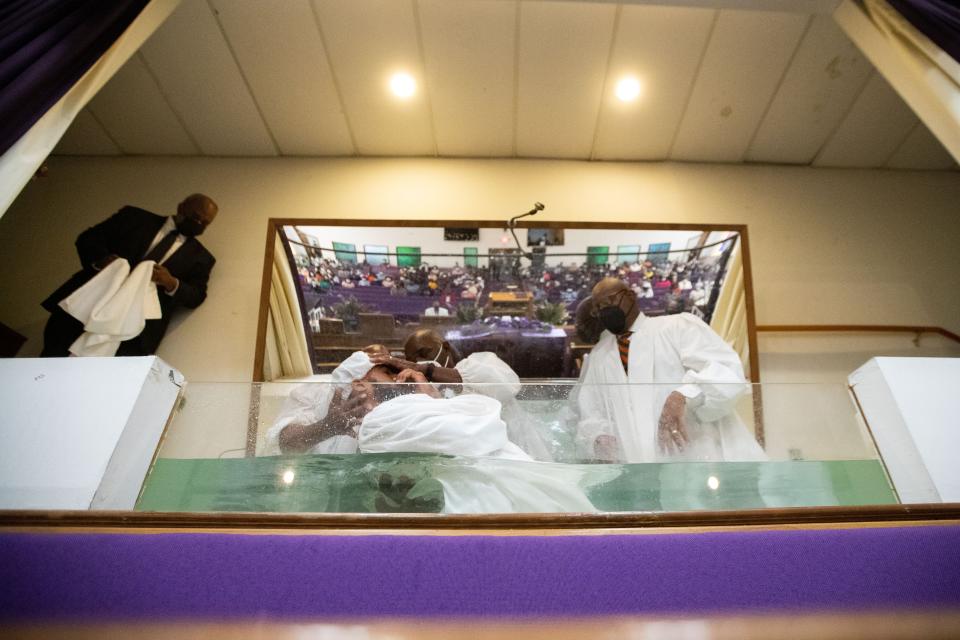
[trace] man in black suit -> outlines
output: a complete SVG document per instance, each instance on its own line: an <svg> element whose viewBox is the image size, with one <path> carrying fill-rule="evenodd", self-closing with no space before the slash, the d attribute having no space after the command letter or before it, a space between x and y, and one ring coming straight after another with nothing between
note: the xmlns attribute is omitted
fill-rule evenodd
<svg viewBox="0 0 960 640"><path fill-rule="evenodd" d="M192 194L180 203L174 216L165 217L131 206L125 206L108 219L82 232L75 243L83 267L41 304L52 313L44 330L44 346L41 357L69 356L69 346L83 333L83 325L59 307L58 303L84 284L115 259L126 259L132 267L142 260L155 260L152 280L157 284L162 315L160 319L148 320L139 336L121 343L116 355L121 356L149 355L155 352L165 332L173 311L178 307L195 308L205 300L208 279L215 262L214 258L196 238L213 222L218 210L216 203L204 194Z"/></svg>

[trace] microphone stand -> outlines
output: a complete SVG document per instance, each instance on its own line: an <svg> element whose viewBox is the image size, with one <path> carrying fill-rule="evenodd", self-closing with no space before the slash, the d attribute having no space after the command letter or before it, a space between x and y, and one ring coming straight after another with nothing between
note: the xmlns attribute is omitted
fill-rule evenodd
<svg viewBox="0 0 960 640"><path fill-rule="evenodd" d="M520 276L520 264L521 256L526 258L532 262L533 258L533 252L525 251L520 243L515 231L516 225L516 221L522 218L534 215L539 212L545 209L545 205L539 202L535 202L534 207L528 212L510 218L508 222L508 227L517 247L519 253L514 263L514 275L521 284L523 279Z"/></svg>
<svg viewBox="0 0 960 640"><path fill-rule="evenodd" d="M522 218L534 215L539 212L545 209L545 205L539 202L536 202L533 209L525 213L510 218L508 222L508 227L519 251L521 255L532 261L532 253L528 251L524 251L515 233L516 221Z"/></svg>

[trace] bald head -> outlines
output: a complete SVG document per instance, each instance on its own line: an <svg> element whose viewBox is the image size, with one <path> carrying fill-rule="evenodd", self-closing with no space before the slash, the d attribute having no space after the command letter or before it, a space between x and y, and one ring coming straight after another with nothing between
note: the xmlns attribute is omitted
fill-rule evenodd
<svg viewBox="0 0 960 640"><path fill-rule="evenodd" d="M178 205L174 221L178 229L183 235L192 237L202 234L207 227L212 223L218 212L218 206L211 198L203 194L196 193L188 196Z"/></svg>
<svg viewBox="0 0 960 640"><path fill-rule="evenodd" d="M601 300L612 297L624 290L629 290L628 285L621 279L614 277L606 277L599 281L592 289L591 296L592 300Z"/></svg>
<svg viewBox="0 0 960 640"><path fill-rule="evenodd" d="M422 329L413 333L407 340L404 346L405 358L415 362L436 361L441 367L452 367L459 361L459 356L452 346L438 332L428 329Z"/></svg>
<svg viewBox="0 0 960 640"><path fill-rule="evenodd" d="M436 331L428 329L422 329L411 334L405 343L404 347L405 357L409 360L413 361L434 359L438 351L442 349L445 343L444 339Z"/></svg>

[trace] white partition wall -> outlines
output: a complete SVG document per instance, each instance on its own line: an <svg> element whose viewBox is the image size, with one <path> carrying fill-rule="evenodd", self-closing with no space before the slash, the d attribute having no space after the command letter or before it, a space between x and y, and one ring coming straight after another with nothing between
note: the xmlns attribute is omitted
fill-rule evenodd
<svg viewBox="0 0 960 640"><path fill-rule="evenodd" d="M127 358L0 359L0 509L132 509L184 380L180 373L155 356Z"/></svg>
<svg viewBox="0 0 960 640"><path fill-rule="evenodd" d="M960 449L960 358L873 358L849 376L848 381L863 413L894 486L902 503L960 502L960 466L957 462L957 453Z"/></svg>

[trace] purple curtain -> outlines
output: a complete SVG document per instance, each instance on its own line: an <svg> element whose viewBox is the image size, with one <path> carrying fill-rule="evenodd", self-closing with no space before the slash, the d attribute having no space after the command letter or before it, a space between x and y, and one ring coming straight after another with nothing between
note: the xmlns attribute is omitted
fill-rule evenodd
<svg viewBox="0 0 960 640"><path fill-rule="evenodd" d="M956 0L888 0L888 2L916 28L956 60L960 63L960 2Z"/></svg>
<svg viewBox="0 0 960 640"><path fill-rule="evenodd" d="M44 115L86 72L125 30L150 0L3 0L0 4L0 154L4 153Z"/></svg>

